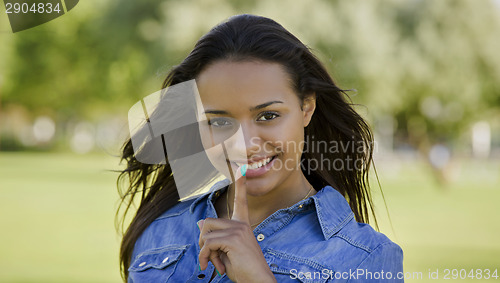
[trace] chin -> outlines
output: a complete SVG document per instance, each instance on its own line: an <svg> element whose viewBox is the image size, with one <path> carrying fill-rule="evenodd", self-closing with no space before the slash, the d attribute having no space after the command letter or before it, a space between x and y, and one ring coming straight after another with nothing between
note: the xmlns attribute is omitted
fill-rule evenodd
<svg viewBox="0 0 500 283"><path fill-rule="evenodd" d="M263 180L251 179L250 178L246 180L247 192L247 194L251 196L256 197L262 196L268 193L272 190L273 186L271 186L269 181L262 179Z"/></svg>

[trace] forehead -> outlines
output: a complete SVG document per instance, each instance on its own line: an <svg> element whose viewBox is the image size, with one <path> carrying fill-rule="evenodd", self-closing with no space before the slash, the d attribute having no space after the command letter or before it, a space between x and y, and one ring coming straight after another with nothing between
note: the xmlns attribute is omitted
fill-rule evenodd
<svg viewBox="0 0 500 283"><path fill-rule="evenodd" d="M207 67L196 79L197 85L204 108L211 108L215 107L225 109L246 106L253 106L273 100L280 100L286 103L298 103L298 97L292 87L292 84L289 76L281 65L277 63L254 61L233 62L231 61L219 61Z"/></svg>

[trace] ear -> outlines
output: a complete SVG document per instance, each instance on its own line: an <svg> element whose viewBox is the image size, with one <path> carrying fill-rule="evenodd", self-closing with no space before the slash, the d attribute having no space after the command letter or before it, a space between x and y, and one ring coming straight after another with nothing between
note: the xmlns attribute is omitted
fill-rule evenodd
<svg viewBox="0 0 500 283"><path fill-rule="evenodd" d="M316 97L315 93L311 93L313 94L308 94L304 99L302 103L303 121L303 126L306 127L308 126L311 120L311 119L316 107Z"/></svg>

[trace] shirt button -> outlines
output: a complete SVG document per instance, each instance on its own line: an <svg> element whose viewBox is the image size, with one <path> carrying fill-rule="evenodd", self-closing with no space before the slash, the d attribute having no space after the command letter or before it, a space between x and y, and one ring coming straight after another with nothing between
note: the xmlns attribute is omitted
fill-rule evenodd
<svg viewBox="0 0 500 283"><path fill-rule="evenodd" d="M264 240L265 238L266 237L262 234L259 234L257 237L257 239L259 242Z"/></svg>
<svg viewBox="0 0 500 283"><path fill-rule="evenodd" d="M139 264L139 267L141 267L147 264L145 263L147 262L143 262Z"/></svg>
<svg viewBox="0 0 500 283"><path fill-rule="evenodd" d="M300 209L304 206L302 204L298 206Z"/></svg>
<svg viewBox="0 0 500 283"><path fill-rule="evenodd" d="M170 257L166 257L162 262L163 263L167 262L169 258Z"/></svg>

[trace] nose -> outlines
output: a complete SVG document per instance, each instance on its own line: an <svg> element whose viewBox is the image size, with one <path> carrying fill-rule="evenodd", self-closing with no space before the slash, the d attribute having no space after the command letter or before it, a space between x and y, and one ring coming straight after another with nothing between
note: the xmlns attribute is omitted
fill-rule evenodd
<svg viewBox="0 0 500 283"><path fill-rule="evenodd" d="M240 123L239 128L233 136L225 142L228 149L232 153L231 155L232 159L241 160L245 160L249 158L253 155L259 153L260 145L262 140L259 135L258 130L253 125L244 123Z"/></svg>

